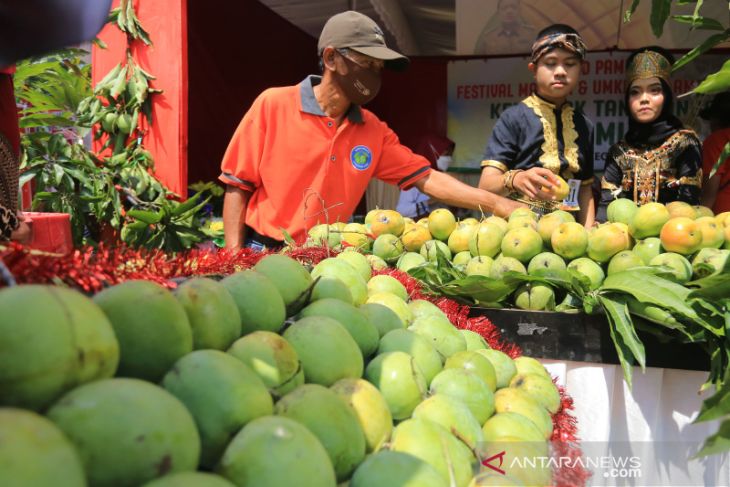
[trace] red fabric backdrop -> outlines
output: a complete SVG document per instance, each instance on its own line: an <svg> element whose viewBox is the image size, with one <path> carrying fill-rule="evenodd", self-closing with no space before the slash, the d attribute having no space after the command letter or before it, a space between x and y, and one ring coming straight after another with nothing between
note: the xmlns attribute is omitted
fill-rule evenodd
<svg viewBox="0 0 730 487"><path fill-rule="evenodd" d="M187 70L186 3L179 0L163 0L151 1L135 0L134 4L139 18L153 41L153 46L149 47L138 41L132 44L132 53L135 60L142 68L156 76L151 86L164 90L157 97L152 110L153 128L145 137L144 143L155 159L156 176L173 191L184 194L187 184L186 176L187 168ZM125 59L126 37L115 25L106 25L98 37L107 44L108 49L92 48L92 79L94 86L117 64ZM97 150L102 146L98 140L94 145ZM113 6L118 6L120 0L115 0Z"/></svg>

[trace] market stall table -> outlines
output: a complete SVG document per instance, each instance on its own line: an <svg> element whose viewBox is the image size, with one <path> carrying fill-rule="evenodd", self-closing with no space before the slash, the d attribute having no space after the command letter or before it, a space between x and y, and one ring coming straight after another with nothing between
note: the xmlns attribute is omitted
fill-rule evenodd
<svg viewBox="0 0 730 487"><path fill-rule="evenodd" d="M699 413L702 401L711 395L711 390L699 392L708 375L709 358L698 346L661 343L652 336L639 333L645 345L648 365L643 374L639 367L633 367L633 387L629 388L617 359L613 343L610 339L607 321L603 315L594 315L490 309L472 309L473 314L486 316L499 327L503 337L519 345L525 354L538 358L574 400L574 414L578 422L582 450L587 458L606 457L619 458L638 457L639 471L634 471L630 466L623 472L619 469L612 478L593 478L588 485L626 485L627 479L635 485L730 486L730 462L727 454L708 457L700 460L691 460L706 438L718 431L719 421L691 424Z"/></svg>

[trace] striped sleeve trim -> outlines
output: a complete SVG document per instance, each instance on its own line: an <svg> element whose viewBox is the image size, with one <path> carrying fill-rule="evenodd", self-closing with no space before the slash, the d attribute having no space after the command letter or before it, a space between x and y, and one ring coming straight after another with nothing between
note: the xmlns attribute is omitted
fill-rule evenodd
<svg viewBox="0 0 730 487"><path fill-rule="evenodd" d="M493 167L503 172L503 173L509 170L509 167L503 163L500 162L495 160L483 160L481 163L481 167Z"/></svg>
<svg viewBox="0 0 730 487"><path fill-rule="evenodd" d="M253 191L257 188L253 183L236 177L229 173L224 172L219 176L219 180L227 184L238 187L245 190L249 191Z"/></svg>
<svg viewBox="0 0 730 487"><path fill-rule="evenodd" d="M400 180L397 185L402 189L406 189L410 186L417 180L426 175L430 173L432 167L428 166L423 166L414 172Z"/></svg>

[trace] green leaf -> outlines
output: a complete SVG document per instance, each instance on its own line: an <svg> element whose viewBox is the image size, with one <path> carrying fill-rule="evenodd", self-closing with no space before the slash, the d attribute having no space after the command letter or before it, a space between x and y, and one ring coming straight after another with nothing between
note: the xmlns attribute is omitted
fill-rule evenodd
<svg viewBox="0 0 730 487"><path fill-rule="evenodd" d="M714 30L722 31L726 29L720 22L714 19L706 17L695 17L691 15L673 15L672 19L678 22L683 23L691 24L693 29Z"/></svg>
<svg viewBox="0 0 730 487"><path fill-rule="evenodd" d="M289 233L284 228L280 228L284 237L284 240L287 245L292 245L296 243Z"/></svg>
<svg viewBox="0 0 730 487"><path fill-rule="evenodd" d="M730 380L727 380L730 369L725 374L725 380L714 394L703 402L699 415L692 423L697 423L719 419L729 414L730 414Z"/></svg>
<svg viewBox="0 0 730 487"><path fill-rule="evenodd" d="M664 25L670 15L671 6L672 0L652 0L652 4L650 18L650 22L654 35L658 38L662 36Z"/></svg>
<svg viewBox="0 0 730 487"><path fill-rule="evenodd" d="M721 309L712 302L703 299L695 298L688 301L691 307L696 311L697 319L692 322L699 325L718 337L724 336L726 327L725 316Z"/></svg>
<svg viewBox="0 0 730 487"><path fill-rule="evenodd" d="M598 300L605 310L609 325L609 331L617 353L624 375L626 381L630 389L632 386L632 367L634 358L628 345L624 342L623 337L618 331L615 319L621 320L622 313L626 314L625 306L610 299L605 296L598 296Z"/></svg>
<svg viewBox="0 0 730 487"><path fill-rule="evenodd" d="M653 274L654 270L641 268L636 268L610 275L603 282L600 291L617 291L632 295L638 300L642 302L654 304L660 307L683 315L689 318L696 318L696 313L685 302L691 291L681 285L657 276Z"/></svg>
<svg viewBox="0 0 730 487"><path fill-rule="evenodd" d="M671 70L675 72L702 54L716 46L730 39L730 29L727 29L721 33L715 34L709 37L698 46L694 48L676 62ZM695 87L695 92L701 93ZM700 86L705 83L704 82L700 84Z"/></svg>
<svg viewBox="0 0 730 487"><path fill-rule="evenodd" d="M695 8L692 16L695 20L694 24L695 23L697 22L698 21L696 20L701 18L700 14L700 10L703 4L704 0L697 0L696 3ZM721 27L720 31L721 29L722 31L722 25Z"/></svg>
<svg viewBox="0 0 730 487"><path fill-rule="evenodd" d="M507 285L504 281L484 276L475 275L446 281L442 280L444 276L443 270L432 263L409 269L408 273L422 282L427 289L442 295L463 301L472 302L476 301L494 303L501 302L515 290L517 284Z"/></svg>
<svg viewBox="0 0 730 487"><path fill-rule="evenodd" d="M563 270L541 269L530 275L513 272L506 274L503 278L506 284L516 286L524 282L536 282L565 290L566 292L574 294L582 298L589 289L590 283L587 277L579 274L574 269Z"/></svg>
<svg viewBox="0 0 730 487"><path fill-rule="evenodd" d="M75 121L74 121L69 118L59 116L52 114L38 114L30 116L24 116L18 120L19 127L23 129L41 127L49 127L53 126L58 127L71 127L76 125Z"/></svg>
<svg viewBox="0 0 730 487"><path fill-rule="evenodd" d="M730 268L730 259L728 259L722 272L694 281L687 283L687 286L695 286L699 288L694 290L687 296L690 298L701 298L719 300L730 296Z"/></svg>
<svg viewBox="0 0 730 487"><path fill-rule="evenodd" d="M203 193L197 193L182 203L179 203L177 207L172 210L171 214L174 216L178 216L196 207Z"/></svg>
<svg viewBox="0 0 730 487"><path fill-rule="evenodd" d="M162 218L162 213L158 212L154 212L142 210L131 209L127 213L127 215L138 220L147 224L156 224L160 222Z"/></svg>
<svg viewBox="0 0 730 487"><path fill-rule="evenodd" d="M598 302L598 293L593 292L586 294L583 298L583 309L586 314L593 314L596 312L599 305Z"/></svg>
<svg viewBox="0 0 730 487"><path fill-rule="evenodd" d="M633 1L630 7L624 14L623 21L626 23L628 23L638 7L639 6L640 0L633 0Z"/></svg>
<svg viewBox="0 0 730 487"><path fill-rule="evenodd" d="M624 296L617 295L611 296L602 296L601 303L604 308L608 313L613 322L617 332L621 335L624 343L644 371L645 367L645 352L643 344L636 333Z"/></svg>
<svg viewBox="0 0 730 487"><path fill-rule="evenodd" d="M19 181L19 187L21 188L30 181L37 176L37 171L33 170L30 170L20 174Z"/></svg>
<svg viewBox="0 0 730 487"><path fill-rule="evenodd" d="M706 439L701 450L697 454L694 458L698 458L724 452L730 449L730 419L729 419L722 422L717 432L713 435Z"/></svg>
<svg viewBox="0 0 730 487"><path fill-rule="evenodd" d="M101 49L107 49L108 47L106 43L101 39L97 37L95 37L92 41L92 43Z"/></svg>
<svg viewBox="0 0 730 487"><path fill-rule="evenodd" d="M730 142L727 142L724 147L718 159L713 166L710 173L709 177L711 178L715 175L717 171L730 157ZM727 79L728 87L730 87L730 68L727 73L729 78Z"/></svg>

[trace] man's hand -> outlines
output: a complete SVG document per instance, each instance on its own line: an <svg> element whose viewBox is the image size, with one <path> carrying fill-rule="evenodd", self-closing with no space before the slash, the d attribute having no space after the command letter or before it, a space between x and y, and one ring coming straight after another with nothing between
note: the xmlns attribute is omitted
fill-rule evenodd
<svg viewBox="0 0 730 487"><path fill-rule="evenodd" d="M558 186L559 182L555 176L550 170L540 167L534 167L530 169L522 171L516 174L512 182L513 187L526 196L530 198L548 201L554 200L555 196L549 190L554 187Z"/></svg>
<svg viewBox="0 0 730 487"><path fill-rule="evenodd" d="M10 239L17 242L22 244L26 244L30 242L32 238L32 230L30 225L23 219L18 227L11 234Z"/></svg>

